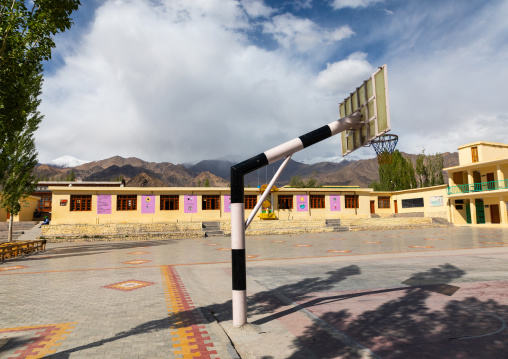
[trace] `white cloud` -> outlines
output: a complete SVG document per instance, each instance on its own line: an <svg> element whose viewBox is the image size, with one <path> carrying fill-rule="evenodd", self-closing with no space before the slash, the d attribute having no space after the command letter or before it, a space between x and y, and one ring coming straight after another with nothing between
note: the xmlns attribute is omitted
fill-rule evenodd
<svg viewBox="0 0 508 359"><path fill-rule="evenodd" d="M63 56L66 65L45 79L41 111L46 117L36 135L41 161L47 161L68 153L80 158L101 159L115 155L140 157L146 160L179 163L195 159L206 159L234 153L249 157L332 121L337 114L337 98L323 95L322 90L314 85L314 74L308 65L295 62L287 55L277 51L269 52L250 43L241 30L248 25L241 7L230 1L161 2L158 7L152 6L150 1L106 1L97 11L88 33Z"/></svg>
<svg viewBox="0 0 508 359"><path fill-rule="evenodd" d="M333 63L328 63L327 68L319 73L316 79L316 86L331 94L340 95L347 95L357 87L373 73L375 72L375 68L366 60L366 53L355 53L350 55L347 59Z"/></svg>
<svg viewBox="0 0 508 359"><path fill-rule="evenodd" d="M349 26L344 26L331 30L323 29L311 20L297 17L289 13L273 17L271 21L264 23L264 32L273 35L276 40L286 49L293 49L300 52L304 52L316 49L319 46L342 40L355 34Z"/></svg>
<svg viewBox="0 0 508 359"><path fill-rule="evenodd" d="M429 20L426 13L414 14L415 18L406 18L406 24L414 24L415 28L405 26L405 41L391 51L392 59L388 61L390 101L392 120L392 132L400 135L399 146L405 152L419 152L424 147L430 152L455 152L460 145L482 140L507 143L504 129L508 126L508 103L503 95L508 81L508 73L505 69L508 58L508 45L500 40L500 34L507 31L508 3L475 12L475 22L463 21L468 23L467 27L458 26L458 29L448 28L444 31L440 21L446 22L445 17L455 11L453 7L439 9L444 13L437 21L424 24L430 29L423 40L420 30L423 18Z"/></svg>
<svg viewBox="0 0 508 359"><path fill-rule="evenodd" d="M263 0L242 0L241 3L247 14L252 18L257 18L261 17L268 18L271 14L275 12L275 9L265 5Z"/></svg>
<svg viewBox="0 0 508 359"><path fill-rule="evenodd" d="M331 4L332 7L337 10L340 9L349 7L350 8L364 8L371 5L372 4L383 1L384 0L333 0Z"/></svg>

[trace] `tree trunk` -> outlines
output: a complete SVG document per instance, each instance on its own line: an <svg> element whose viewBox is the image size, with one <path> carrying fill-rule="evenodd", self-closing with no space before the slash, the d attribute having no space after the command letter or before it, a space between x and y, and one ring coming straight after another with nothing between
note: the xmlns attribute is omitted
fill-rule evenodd
<svg viewBox="0 0 508 359"><path fill-rule="evenodd" d="M10 214L9 223L8 240L8 242L12 242L13 223L13 215L12 213Z"/></svg>

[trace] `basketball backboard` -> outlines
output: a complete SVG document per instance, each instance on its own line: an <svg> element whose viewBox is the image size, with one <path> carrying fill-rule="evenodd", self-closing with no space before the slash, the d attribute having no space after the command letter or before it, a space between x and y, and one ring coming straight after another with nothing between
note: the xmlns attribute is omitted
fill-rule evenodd
<svg viewBox="0 0 508 359"><path fill-rule="evenodd" d="M368 79L366 80L340 104L340 119L352 114L360 108L362 124L357 129L347 130L341 133L342 149L342 155L344 156L361 147L367 145L377 137L390 131L390 123L387 76L387 66L383 65Z"/></svg>

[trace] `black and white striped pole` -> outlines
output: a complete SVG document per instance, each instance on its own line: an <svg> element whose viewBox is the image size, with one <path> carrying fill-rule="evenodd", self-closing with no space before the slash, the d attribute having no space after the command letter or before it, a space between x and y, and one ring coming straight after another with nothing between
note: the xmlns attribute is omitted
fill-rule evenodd
<svg viewBox="0 0 508 359"><path fill-rule="evenodd" d="M362 124L360 110L352 114L271 149L231 167L231 238L232 260L232 296L233 326L238 327L247 323L246 278L245 235L245 231L253 216L249 216L249 222L245 223L244 194L244 176L249 173L286 157L287 158L266 190L264 195L270 192L271 188L289 160L290 155L344 131L361 128ZM253 214L259 210L259 206L255 207Z"/></svg>

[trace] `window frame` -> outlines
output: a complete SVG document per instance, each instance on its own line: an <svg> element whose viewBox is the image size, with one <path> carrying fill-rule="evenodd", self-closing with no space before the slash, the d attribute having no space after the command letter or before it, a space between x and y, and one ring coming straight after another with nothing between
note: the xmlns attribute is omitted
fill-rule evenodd
<svg viewBox="0 0 508 359"><path fill-rule="evenodd" d="M254 209L257 203L258 197L257 195L245 195L244 198L244 205L245 209Z"/></svg>
<svg viewBox="0 0 508 359"><path fill-rule="evenodd" d="M119 211L133 211L137 210L137 195L117 195L117 203L116 210ZM133 201L130 204L129 201Z"/></svg>
<svg viewBox="0 0 508 359"><path fill-rule="evenodd" d="M325 209L325 195L310 195L310 208L313 209Z"/></svg>
<svg viewBox="0 0 508 359"><path fill-rule="evenodd" d="M389 196L379 196L378 199L378 208L388 209L391 208L391 197Z"/></svg>
<svg viewBox="0 0 508 359"><path fill-rule="evenodd" d="M70 211L82 212L85 211L91 211L92 209L92 195L70 195Z"/></svg>
<svg viewBox="0 0 508 359"><path fill-rule="evenodd" d="M179 195L160 195L160 211L168 211L179 210ZM168 205L167 207L166 209L166 204Z"/></svg>
<svg viewBox="0 0 508 359"><path fill-rule="evenodd" d="M346 195L344 196L345 200L345 208L350 209L355 209L359 208L359 195Z"/></svg>
<svg viewBox="0 0 508 359"><path fill-rule="evenodd" d="M294 196L292 195L278 195L278 209L281 210L292 210L294 207ZM285 204L283 207L282 204Z"/></svg>
<svg viewBox="0 0 508 359"><path fill-rule="evenodd" d="M202 210L219 210L221 209L220 202L220 195L202 195ZM214 207L216 208L211 208Z"/></svg>
<svg viewBox="0 0 508 359"><path fill-rule="evenodd" d="M476 146L472 147L471 146L472 162L474 163L479 162L478 149L478 147Z"/></svg>

